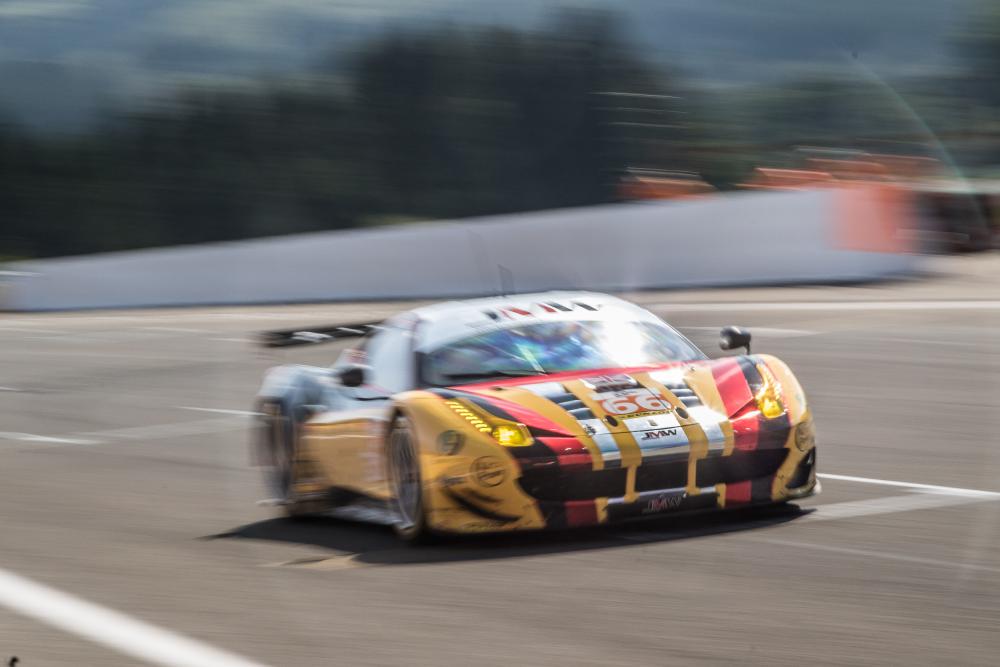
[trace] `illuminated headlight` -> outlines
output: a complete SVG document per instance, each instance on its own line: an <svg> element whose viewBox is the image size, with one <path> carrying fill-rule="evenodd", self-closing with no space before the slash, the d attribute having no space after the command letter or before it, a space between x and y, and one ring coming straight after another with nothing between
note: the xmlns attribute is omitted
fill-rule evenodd
<svg viewBox="0 0 1000 667"><path fill-rule="evenodd" d="M513 422L504 422L496 425L492 432L492 436L499 444L510 447L515 447L530 446L533 441L525 426L521 424Z"/></svg>
<svg viewBox="0 0 1000 667"><path fill-rule="evenodd" d="M534 442L527 428L522 424L483 413L464 401L457 399L450 399L444 401L448 407L471 426L479 432L489 434L498 444L509 447L516 447L531 446Z"/></svg>
<svg viewBox="0 0 1000 667"><path fill-rule="evenodd" d="M772 419L781 416L786 411L781 399L781 387L774 375L765 364L756 364L763 381L763 385L755 396L755 399L759 410L765 418Z"/></svg>

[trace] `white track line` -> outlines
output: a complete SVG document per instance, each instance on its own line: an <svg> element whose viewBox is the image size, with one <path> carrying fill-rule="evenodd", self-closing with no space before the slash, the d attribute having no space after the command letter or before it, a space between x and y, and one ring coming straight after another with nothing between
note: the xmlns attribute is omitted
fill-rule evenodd
<svg viewBox="0 0 1000 667"><path fill-rule="evenodd" d="M245 429L247 422L246 417L256 413L241 411L234 411L230 417L122 428L72 434L68 436L47 436L27 433L11 432L0 432L0 440L57 444L92 445L100 445L115 441L154 440L196 435L212 434Z"/></svg>
<svg viewBox="0 0 1000 667"><path fill-rule="evenodd" d="M0 568L0 604L15 612L140 660L165 667L264 667L262 664L138 620L116 611L84 600Z"/></svg>
<svg viewBox="0 0 1000 667"><path fill-rule="evenodd" d="M886 497L813 506L811 512L795 518L789 525L822 521L840 520L860 517L875 516L905 512L957 506L994 500L993 498L967 495L952 495L941 493L918 492L910 495ZM618 535L621 539L637 542L647 542L658 539L672 539L678 537L677 533L663 532L641 532L643 533Z"/></svg>
<svg viewBox="0 0 1000 667"><path fill-rule="evenodd" d="M60 335L65 332L59 330L43 329L32 327L24 327L8 326L0 324L0 333L5 332L27 333L36 334L51 334Z"/></svg>
<svg viewBox="0 0 1000 667"><path fill-rule="evenodd" d="M11 432L0 432L0 440L7 440L25 442L35 442L61 444L90 445L99 444L97 440L74 438L45 436L27 433Z"/></svg>
<svg viewBox="0 0 1000 667"><path fill-rule="evenodd" d="M943 494L970 497L981 497L985 499L1000 498L1000 492L996 492L954 487L950 487L918 483L872 478L825 473L817 473L818 477L825 479L898 487Z"/></svg>
<svg viewBox="0 0 1000 667"><path fill-rule="evenodd" d="M861 517L882 515L902 512L934 509L988 501L994 499L985 497L919 492L913 494L827 504L815 506L814 511L796 519L794 523L837 520Z"/></svg>
<svg viewBox="0 0 1000 667"><path fill-rule="evenodd" d="M960 569L1000 573L1000 568L970 563L965 563L926 558L864 549L849 548L775 539L758 539L757 541L783 546L829 552L871 558L875 558L947 568L952 570Z"/></svg>
<svg viewBox="0 0 1000 667"><path fill-rule="evenodd" d="M861 337L868 340L915 345L919 345L923 344L939 346L958 347L985 348L992 344L985 342L957 341L942 339L912 338L889 336L882 336L862 335Z"/></svg>
<svg viewBox="0 0 1000 667"><path fill-rule="evenodd" d="M235 416L183 422L179 422L113 429L83 433L79 435L92 437L102 440L149 440L216 433L242 429L246 422L244 415L239 415L240 419Z"/></svg>
<svg viewBox="0 0 1000 667"><path fill-rule="evenodd" d="M179 327L157 326L147 326L141 328L148 331L154 331L170 333L209 333L209 331L204 329Z"/></svg>
<svg viewBox="0 0 1000 667"><path fill-rule="evenodd" d="M758 311L902 311L925 310L1000 310L1000 301L990 300L923 300L921 301L856 301L762 302L678 303L670 303L640 304L649 309L664 309L674 312Z"/></svg>
<svg viewBox="0 0 1000 667"><path fill-rule="evenodd" d="M211 413L215 413L232 415L251 416L257 416L263 413L259 412L233 409L210 408L190 406L174 406L179 409Z"/></svg>

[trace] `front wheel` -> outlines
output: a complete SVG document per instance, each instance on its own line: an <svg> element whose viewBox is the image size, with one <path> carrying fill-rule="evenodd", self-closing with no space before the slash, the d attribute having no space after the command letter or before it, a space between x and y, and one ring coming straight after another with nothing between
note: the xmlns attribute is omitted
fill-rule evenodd
<svg viewBox="0 0 1000 667"><path fill-rule="evenodd" d="M389 434L387 446L387 467L397 518L394 528L398 536L409 542L424 542L428 537L424 508L422 480L418 452L410 423L405 417L397 416L394 420Z"/></svg>

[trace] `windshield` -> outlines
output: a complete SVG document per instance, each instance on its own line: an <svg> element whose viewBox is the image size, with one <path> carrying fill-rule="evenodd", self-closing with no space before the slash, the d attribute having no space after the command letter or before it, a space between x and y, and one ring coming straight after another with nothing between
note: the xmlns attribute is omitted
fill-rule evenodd
<svg viewBox="0 0 1000 667"><path fill-rule="evenodd" d="M563 371L639 366L673 361L704 358L703 354L689 341L668 326L651 322L596 322L560 321L535 323L491 331L442 346L426 354L422 364L422 378L427 384L443 386L497 377L531 375Z"/></svg>

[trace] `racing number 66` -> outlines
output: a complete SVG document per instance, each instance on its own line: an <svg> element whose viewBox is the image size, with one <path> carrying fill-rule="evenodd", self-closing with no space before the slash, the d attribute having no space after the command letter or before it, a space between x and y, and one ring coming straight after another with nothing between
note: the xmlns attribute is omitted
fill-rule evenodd
<svg viewBox="0 0 1000 667"><path fill-rule="evenodd" d="M649 394L618 396L607 399L602 402L602 407L608 414L621 415L644 411L662 411L670 409L670 405L661 399Z"/></svg>

